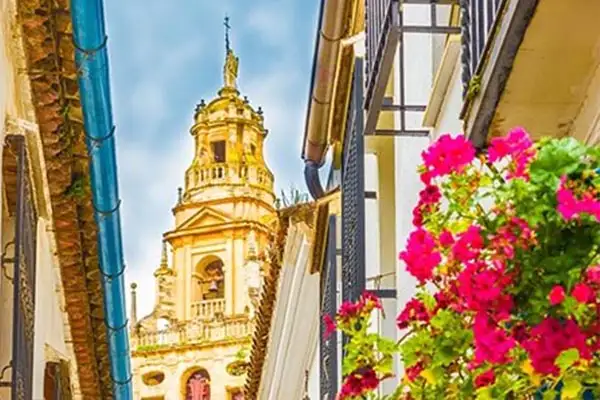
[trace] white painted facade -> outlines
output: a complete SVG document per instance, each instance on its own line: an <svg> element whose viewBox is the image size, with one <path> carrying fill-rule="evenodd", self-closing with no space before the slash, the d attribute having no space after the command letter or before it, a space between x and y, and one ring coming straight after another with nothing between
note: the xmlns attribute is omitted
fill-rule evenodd
<svg viewBox="0 0 600 400"><path fill-rule="evenodd" d="M60 272L51 223L51 214L44 162L41 152L41 143L30 96L29 82L27 74L18 72L26 70L22 46L20 32L16 27L15 0L0 0L0 167L2 166L2 151L7 134L25 135L27 143L33 196L38 215L36 231L36 271L34 323L33 388L33 400L43 400L45 366L47 362L67 361L70 366L71 391L74 399L81 399L73 350L70 340L70 331L64 305L65 301L62 288ZM13 284L9 278L13 276L13 264L7 260L0 269L0 371L9 364L12 356L12 336ZM6 257L12 258L13 246L5 246L14 239L14 215L10 215L3 178L3 170L0 168L0 185L1 189L0 204L1 221L0 230L0 242L3 251L7 248ZM0 400L10 399L10 389L0 387ZM8 368L0 380L10 381L12 371Z"/></svg>
<svg viewBox="0 0 600 400"><path fill-rule="evenodd" d="M319 274L311 274L308 270L308 259L310 251L309 228L301 222L290 226L288 233L282 266L279 279L276 299L267 349L267 356L264 363L258 398L260 400L284 399L289 400L302 400L307 393L311 399L319 399L319 353L318 349L319 335L319 295L320 281Z"/></svg>

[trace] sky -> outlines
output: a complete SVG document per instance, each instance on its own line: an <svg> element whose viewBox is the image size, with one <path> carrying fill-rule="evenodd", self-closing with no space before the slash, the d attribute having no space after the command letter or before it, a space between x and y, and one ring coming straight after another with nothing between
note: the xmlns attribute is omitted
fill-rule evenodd
<svg viewBox="0 0 600 400"><path fill-rule="evenodd" d="M117 152L122 203L121 211L127 268L126 279L128 287L132 281L138 284L138 318L150 312L154 301L154 271L159 265L162 234L173 227L172 209L177 197L177 188L183 184L184 171L193 159L193 140L189 133L195 106L202 99L211 100L222 85L222 70L225 52L223 19L227 14L230 18L232 47L240 59L238 85L242 95L247 95L252 105L263 107L266 127L269 131L265 153L268 164L275 176L277 191L294 186L304 191L303 165L300 155L308 97L318 13L318 0L127 0L105 0L105 10L108 36L113 107L116 126Z"/></svg>

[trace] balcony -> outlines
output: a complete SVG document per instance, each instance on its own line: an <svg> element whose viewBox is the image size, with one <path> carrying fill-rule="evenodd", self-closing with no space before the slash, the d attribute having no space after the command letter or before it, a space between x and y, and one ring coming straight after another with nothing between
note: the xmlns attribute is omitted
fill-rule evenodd
<svg viewBox="0 0 600 400"><path fill-rule="evenodd" d="M426 108L426 104L413 104L416 96L405 93L411 88L410 82L412 78L405 69L405 59L411 55L405 53L405 48L414 48L415 38L421 35L438 35L459 33L460 28L445 24L443 15L449 15L452 7L460 0L366 0L365 37L366 54L364 107L365 113L365 135L386 136L427 136L430 132L407 122L416 116L420 119ZM378 129L381 111L400 112L400 125L392 129ZM396 105L392 97L385 98L386 88L393 78L399 80L393 84L398 85L399 93ZM395 61L399 66L400 72L396 78L392 74ZM496 0L484 0L490 3ZM412 45L407 45L408 41L412 41Z"/></svg>
<svg viewBox="0 0 600 400"><path fill-rule="evenodd" d="M214 299L210 300L206 300L197 302L191 304L191 319L210 319L219 314L223 315L225 311L225 299Z"/></svg>
<svg viewBox="0 0 600 400"><path fill-rule="evenodd" d="M203 188L214 185L239 185L248 184L263 187L269 190L273 190L273 174L266 168L259 165L236 163L215 163L210 165L198 166L200 165L193 166L187 170L185 181L187 191Z"/></svg>
<svg viewBox="0 0 600 400"><path fill-rule="evenodd" d="M600 2L584 0L474 0L469 2L461 0L462 66L464 101L462 113L466 133L478 147L484 147L489 138L503 134L516 125L524 126L536 138L545 136L558 137L570 135L582 140L590 140L600 128L598 110L600 106L600 25L596 23L600 11Z"/></svg>
<svg viewBox="0 0 600 400"><path fill-rule="evenodd" d="M136 352L147 352L167 350L193 344L207 344L215 342L242 339L250 339L252 331L252 321L246 316L238 316L203 322L198 320L152 332L141 332L137 334L133 334L131 340L132 349Z"/></svg>

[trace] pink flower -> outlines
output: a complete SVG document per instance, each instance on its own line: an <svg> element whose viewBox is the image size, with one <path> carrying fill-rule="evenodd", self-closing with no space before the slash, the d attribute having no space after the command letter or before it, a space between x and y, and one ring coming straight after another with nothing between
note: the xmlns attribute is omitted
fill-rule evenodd
<svg viewBox="0 0 600 400"><path fill-rule="evenodd" d="M434 204L438 203L441 199L441 193L438 187L434 185L428 184L419 194L420 200L419 200L421 204Z"/></svg>
<svg viewBox="0 0 600 400"><path fill-rule="evenodd" d="M341 400L361 396L376 389L379 385L380 381L374 369L370 367L366 367L352 373L345 377L340 391L336 399Z"/></svg>
<svg viewBox="0 0 600 400"><path fill-rule="evenodd" d="M585 304L593 301L595 296L593 290L589 286L584 283L579 283L574 286L572 293L572 296L580 303Z"/></svg>
<svg viewBox="0 0 600 400"><path fill-rule="evenodd" d="M464 232L460 236L453 246L452 253L455 259L462 262L467 262L476 259L483 248L484 243L478 226L472 225Z"/></svg>
<svg viewBox="0 0 600 400"><path fill-rule="evenodd" d="M474 383L476 388L487 386L494 384L495 380L495 375L494 371L491 368L486 371L480 374L475 378Z"/></svg>
<svg viewBox="0 0 600 400"><path fill-rule="evenodd" d="M510 284L512 277L504 272L504 268L492 268L482 262L470 262L460 274L457 279L458 283L458 292L466 308L478 312L484 312L492 314L499 320L507 318L513 306L512 297L508 294L504 293L504 288Z"/></svg>
<svg viewBox="0 0 600 400"><path fill-rule="evenodd" d="M496 251L496 259L506 259L511 260L514 258L516 249L526 249L537 243L534 231L529 226L527 222L517 217L512 217L506 224L498 228L496 234L490 237L490 247Z"/></svg>
<svg viewBox="0 0 600 400"><path fill-rule="evenodd" d="M376 295L369 291L365 290L361 296L358 303L361 310L363 314L369 314L375 309L382 310L382 305L380 299Z"/></svg>
<svg viewBox="0 0 600 400"><path fill-rule="evenodd" d="M406 305L404 309L398 316L396 320L398 328L401 329L407 328L410 322L417 321L428 322L430 318L429 313L424 304L424 303L417 299L411 299Z"/></svg>
<svg viewBox="0 0 600 400"><path fill-rule="evenodd" d="M600 222L600 203L591 192L584 192L580 199L576 198L576 197L572 190L567 187L567 178L563 177L557 191L557 211L562 215L565 220L578 219L581 214L588 214L594 216L597 221Z"/></svg>
<svg viewBox="0 0 600 400"><path fill-rule="evenodd" d="M417 228L409 237L405 251L401 252L399 258L405 262L407 271L423 283L432 278L433 274L433 270L441 261L441 256L439 252L435 250L436 244L432 234L421 228Z"/></svg>
<svg viewBox="0 0 600 400"><path fill-rule="evenodd" d="M590 266L586 271L586 277L589 282L593 284L599 285L600 283L600 265Z"/></svg>
<svg viewBox="0 0 600 400"><path fill-rule="evenodd" d="M528 167L536 153L533 142L526 131L522 127L517 127L509 132L507 136L492 139L488 151L488 160L492 163L510 156L511 160L509 167L508 179L515 178L521 178L528 179Z"/></svg>
<svg viewBox="0 0 600 400"><path fill-rule="evenodd" d="M422 226L424 218L424 213L431 213L437 210L439 206L438 204L442 196L440 191L438 187L434 185L428 184L426 188L422 190L419 194L419 201L417 205L413 210L413 225L418 227Z"/></svg>
<svg viewBox="0 0 600 400"><path fill-rule="evenodd" d="M554 306L559 304L563 302L565 298L565 291L563 287L559 285L555 285L550 292L548 297L550 304Z"/></svg>
<svg viewBox="0 0 600 400"><path fill-rule="evenodd" d="M422 157L425 167L425 171L421 176L423 181L428 184L432 178L447 175L453 172L461 172L465 166L472 162L475 157L475 150L472 144L466 139L464 135L453 137L449 134L444 134L424 152L422 153Z"/></svg>
<svg viewBox="0 0 600 400"><path fill-rule="evenodd" d="M325 314L323 317L323 321L325 325L325 327L324 338L328 338L336 329L336 325L334 320L333 319L329 314Z"/></svg>
<svg viewBox="0 0 600 400"><path fill-rule="evenodd" d="M549 374L558 375L559 369L555 364L555 360L562 351L573 348L578 350L581 358L587 360L591 359L592 353L590 348L586 342L587 339L584 333L574 320L568 320L563 322L550 317L548 317L531 330L530 338L522 343L523 346L528 353L535 371L544 375Z"/></svg>
<svg viewBox="0 0 600 400"><path fill-rule="evenodd" d="M509 352L515 347L516 342L504 329L500 328L486 315L481 313L476 316L473 328L475 347L475 355L474 362L477 365L487 362L494 364L506 364L509 360Z"/></svg>
<svg viewBox="0 0 600 400"><path fill-rule="evenodd" d="M350 321L350 320L359 316L361 310L359 304L348 301L344 301L341 305L338 311L338 316L342 321L346 323Z"/></svg>
<svg viewBox="0 0 600 400"><path fill-rule="evenodd" d="M446 247L450 246L454 243L454 239L452 235L449 231L445 230L443 231L442 231L439 237L440 244L444 247Z"/></svg>
<svg viewBox="0 0 600 400"><path fill-rule="evenodd" d="M424 369L423 363L422 362L418 362L418 363L410 367L406 368L405 372L408 380L412 382L418 378L420 374Z"/></svg>

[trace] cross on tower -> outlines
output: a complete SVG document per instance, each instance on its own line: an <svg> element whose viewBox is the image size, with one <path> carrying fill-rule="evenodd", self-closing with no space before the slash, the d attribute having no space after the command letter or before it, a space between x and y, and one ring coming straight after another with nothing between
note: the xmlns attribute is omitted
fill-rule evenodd
<svg viewBox="0 0 600 400"><path fill-rule="evenodd" d="M229 24L229 20L230 20L228 16L225 16L224 20L225 32L225 36L226 52L228 53L230 49L230 45L229 32L231 28L231 27Z"/></svg>

